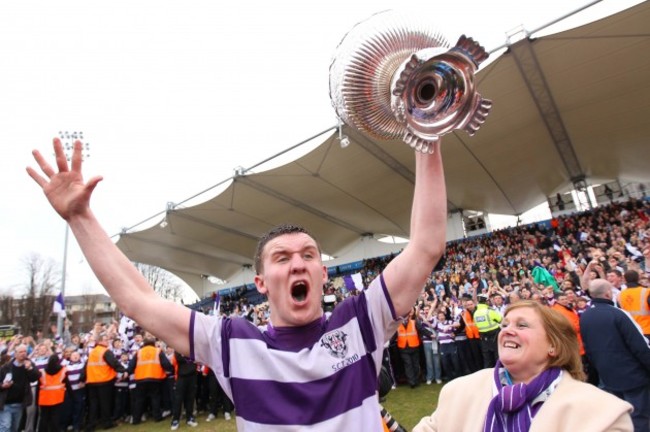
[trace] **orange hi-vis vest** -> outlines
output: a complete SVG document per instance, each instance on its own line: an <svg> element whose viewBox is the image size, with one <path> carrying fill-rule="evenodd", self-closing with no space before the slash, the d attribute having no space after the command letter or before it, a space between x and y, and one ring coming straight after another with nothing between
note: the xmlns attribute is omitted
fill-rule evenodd
<svg viewBox="0 0 650 432"><path fill-rule="evenodd" d="M107 350L107 347L102 345L97 345L90 353L88 359L86 373L86 383L89 384L109 382L115 378L117 374L113 368L104 361L104 354Z"/></svg>
<svg viewBox="0 0 650 432"><path fill-rule="evenodd" d="M415 324L415 320L410 319L405 327L403 323L398 326L397 333L397 346L402 349L408 347L414 348L415 347L419 347L420 342Z"/></svg>
<svg viewBox="0 0 650 432"><path fill-rule="evenodd" d="M468 339L480 339L480 334L477 326L474 321L473 315L470 311L466 310L463 313L463 318L465 322L465 332Z"/></svg>
<svg viewBox="0 0 650 432"><path fill-rule="evenodd" d="M579 315L575 311L568 309L557 303L555 303L551 308L555 310L567 318L567 319L571 324L573 328L576 333L579 346L579 351L580 355L585 355L585 351L583 341L581 336L580 327L580 322Z"/></svg>
<svg viewBox="0 0 650 432"><path fill-rule="evenodd" d="M640 326L643 334L646 335L650 335L650 311L648 307L648 297L650 294L650 289L638 287L624 289L619 295L618 301L622 309L628 312Z"/></svg>
<svg viewBox="0 0 650 432"><path fill-rule="evenodd" d="M66 375L66 369L64 366L58 373L51 375L44 372L40 378L40 387L38 397L38 406L51 406L61 404L63 403L66 389L63 381Z"/></svg>
<svg viewBox="0 0 650 432"><path fill-rule="evenodd" d="M143 346L137 353L137 361L134 373L136 381L145 380L162 380L166 378L165 372L160 363L160 349L153 346Z"/></svg>

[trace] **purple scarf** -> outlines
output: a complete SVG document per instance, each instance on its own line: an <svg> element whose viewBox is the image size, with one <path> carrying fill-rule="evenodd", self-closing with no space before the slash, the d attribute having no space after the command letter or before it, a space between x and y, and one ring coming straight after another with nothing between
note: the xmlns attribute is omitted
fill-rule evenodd
<svg viewBox="0 0 650 432"><path fill-rule="evenodd" d="M500 370L502 365L499 360L494 369L494 379L498 394L490 401L483 432L528 431L530 427L533 415L532 401L553 383L560 376L561 368L554 368L546 369L528 384L522 383L504 386L500 379Z"/></svg>

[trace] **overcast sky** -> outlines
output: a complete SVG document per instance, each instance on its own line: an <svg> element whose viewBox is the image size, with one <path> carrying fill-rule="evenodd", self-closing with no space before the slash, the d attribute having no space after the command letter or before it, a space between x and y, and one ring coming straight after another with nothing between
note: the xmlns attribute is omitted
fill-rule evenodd
<svg viewBox="0 0 650 432"><path fill-rule="evenodd" d="M584 1L400 1L368 0L262 1L219 2L203 0L186 2L161 0L96 2L92 1L4 0L0 3L0 121L4 155L0 160L2 195L0 202L0 292L8 292L26 281L19 271L23 257L32 252L62 262L65 223L52 211L39 189L25 173L25 167L32 164L31 151L34 147L51 156L51 139L61 131L83 131L91 149L85 168L86 178L99 173L105 177L93 196L92 207L110 236L164 210L167 202L179 202L231 176L236 166L248 167L337 123L328 95L328 70L336 45L354 24L381 10L407 7L428 18L454 42L464 32L489 49L505 44L505 33L522 24L529 32L588 3ZM67 295L102 290L90 274L72 236L68 256ZM640 2L631 0L605 0L584 13L553 28L558 31L597 19Z"/></svg>

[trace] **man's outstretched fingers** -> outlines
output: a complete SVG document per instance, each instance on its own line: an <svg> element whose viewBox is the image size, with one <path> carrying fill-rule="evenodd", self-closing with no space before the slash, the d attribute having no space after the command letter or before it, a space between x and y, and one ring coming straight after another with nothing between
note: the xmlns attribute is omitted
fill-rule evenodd
<svg viewBox="0 0 650 432"><path fill-rule="evenodd" d="M32 152L33 156L40 168L43 173L49 178L50 178L56 173L53 169L38 150L33 150Z"/></svg>
<svg viewBox="0 0 650 432"><path fill-rule="evenodd" d="M81 171L83 159L82 153L83 147L82 143L79 139L74 142L74 149L72 157L71 166L72 171L82 172Z"/></svg>
<svg viewBox="0 0 650 432"><path fill-rule="evenodd" d="M46 186L48 182L47 180L38 174L35 170L30 167L27 167L26 169L29 176L42 188Z"/></svg>
<svg viewBox="0 0 650 432"><path fill-rule="evenodd" d="M59 172L65 172L69 171L67 157L64 151L63 146L59 138L54 138L53 143L55 154L56 161Z"/></svg>

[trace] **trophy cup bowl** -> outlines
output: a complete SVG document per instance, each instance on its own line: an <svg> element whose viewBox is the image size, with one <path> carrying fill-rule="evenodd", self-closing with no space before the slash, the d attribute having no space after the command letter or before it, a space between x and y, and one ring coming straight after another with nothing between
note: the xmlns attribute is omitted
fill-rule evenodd
<svg viewBox="0 0 650 432"><path fill-rule="evenodd" d="M373 137L386 140L401 139L419 152L432 152L432 144L451 131L461 129L473 135L484 122L492 105L491 101L481 97L475 87L474 76L478 67L488 56L484 48L472 39L462 35L454 47L450 47L445 37L426 22L390 11L386 11L374 15L354 26L344 37L337 48L330 69L330 98L338 117L347 124Z"/></svg>

